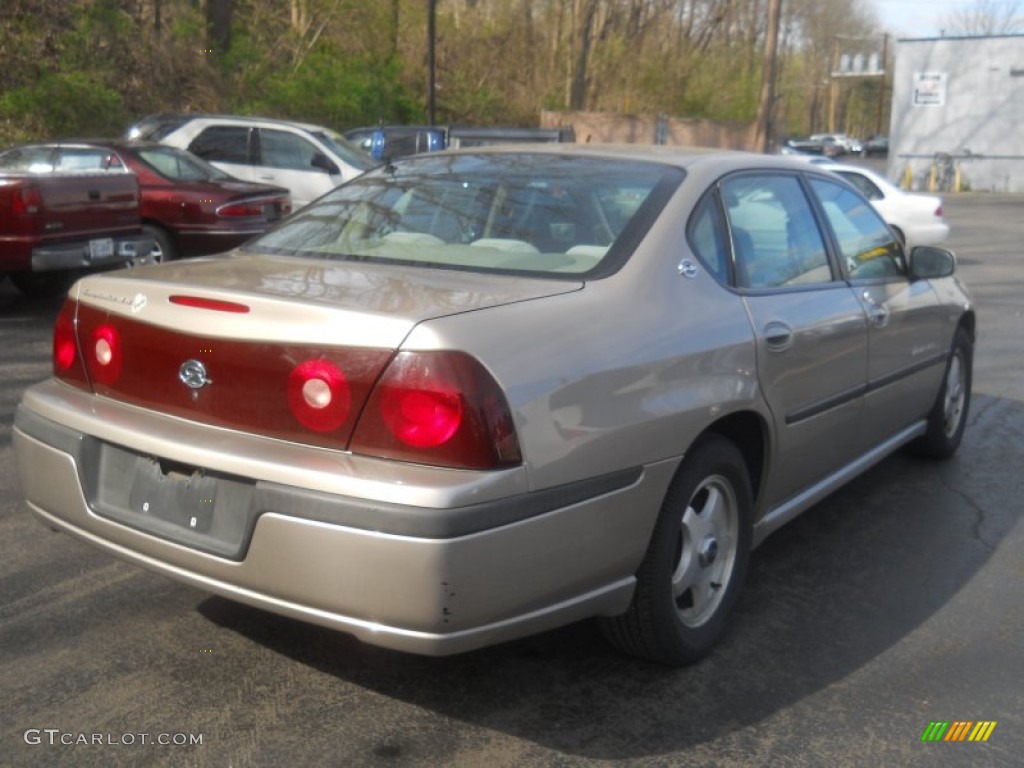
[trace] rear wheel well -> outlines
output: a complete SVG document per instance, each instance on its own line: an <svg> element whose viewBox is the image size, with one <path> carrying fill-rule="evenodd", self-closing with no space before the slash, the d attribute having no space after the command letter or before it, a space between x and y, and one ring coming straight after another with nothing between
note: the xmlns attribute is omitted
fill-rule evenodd
<svg viewBox="0 0 1024 768"><path fill-rule="evenodd" d="M731 441L741 453L747 467L754 499L758 498L765 462L767 439L767 428L760 416L752 412L738 412L724 417L707 428L703 434L717 434Z"/></svg>

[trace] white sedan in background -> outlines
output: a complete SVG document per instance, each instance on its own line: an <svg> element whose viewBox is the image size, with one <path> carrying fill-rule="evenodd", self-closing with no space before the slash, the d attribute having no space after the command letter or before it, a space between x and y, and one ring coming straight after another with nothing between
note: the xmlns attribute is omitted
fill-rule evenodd
<svg viewBox="0 0 1024 768"><path fill-rule="evenodd" d="M861 192L881 215L908 249L920 245L933 245L943 241L949 236L949 226L943 214L941 197L931 195L906 192L872 171L860 166L828 163L821 166L843 177Z"/></svg>

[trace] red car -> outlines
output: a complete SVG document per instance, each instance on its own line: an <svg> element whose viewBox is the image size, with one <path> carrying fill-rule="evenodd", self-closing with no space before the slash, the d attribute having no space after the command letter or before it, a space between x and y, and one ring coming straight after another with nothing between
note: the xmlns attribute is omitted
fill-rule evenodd
<svg viewBox="0 0 1024 768"><path fill-rule="evenodd" d="M291 196L286 188L236 179L188 152L157 143L122 141L74 141L21 146L3 153L18 152L21 165L29 164L34 171L63 171L126 168L137 176L141 195L141 212L144 231L155 239L154 260L167 260L226 251L265 231L278 220L291 212Z"/></svg>

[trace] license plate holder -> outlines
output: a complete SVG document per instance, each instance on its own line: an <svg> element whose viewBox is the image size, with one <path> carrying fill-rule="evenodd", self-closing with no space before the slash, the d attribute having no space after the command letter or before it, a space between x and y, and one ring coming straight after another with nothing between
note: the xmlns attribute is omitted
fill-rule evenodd
<svg viewBox="0 0 1024 768"><path fill-rule="evenodd" d="M90 261L96 261L113 258L114 253L114 242L112 238L101 238L89 240L89 257Z"/></svg>
<svg viewBox="0 0 1024 768"><path fill-rule="evenodd" d="M166 522L194 532L207 533L212 525L218 486L216 479L206 475L202 471L181 467L166 467L153 458L137 462L129 493L129 504L132 511L139 515Z"/></svg>

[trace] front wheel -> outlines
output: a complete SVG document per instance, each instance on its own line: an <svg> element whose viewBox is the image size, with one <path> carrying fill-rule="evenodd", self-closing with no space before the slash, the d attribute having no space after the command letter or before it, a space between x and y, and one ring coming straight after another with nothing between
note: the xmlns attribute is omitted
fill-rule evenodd
<svg viewBox="0 0 1024 768"><path fill-rule="evenodd" d="M748 470L740 452L730 440L712 434L698 441L685 459L664 500L645 558L638 572L633 600L625 615L602 619L602 628L608 640L619 649L636 656L671 666L692 663L707 653L722 634L745 578L751 541L753 502Z"/></svg>
<svg viewBox="0 0 1024 768"><path fill-rule="evenodd" d="M929 414L926 434L909 445L911 450L919 455L941 459L951 458L959 447L967 422L972 384L973 356L973 343L967 331L961 326L956 332L942 385L937 398Z"/></svg>

